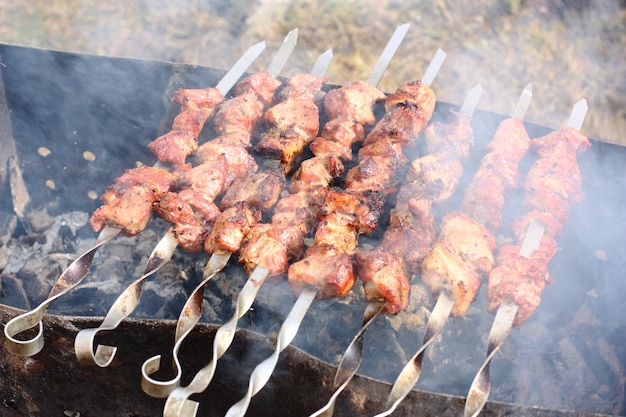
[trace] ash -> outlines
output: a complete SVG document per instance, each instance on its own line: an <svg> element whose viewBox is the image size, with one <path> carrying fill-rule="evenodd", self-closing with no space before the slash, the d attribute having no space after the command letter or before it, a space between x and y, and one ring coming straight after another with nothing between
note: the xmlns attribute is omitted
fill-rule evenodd
<svg viewBox="0 0 626 417"><path fill-rule="evenodd" d="M565 409L614 415L620 413L624 403L625 365L624 335L620 334L610 341L601 330L596 295L592 292L565 317L559 314L536 314L518 330L514 329L491 365L492 389L491 400L556 409ZM3 267L0 284L0 302L14 307L30 310L46 299L56 279L70 262L93 245L97 237L88 224L89 215L85 212L67 212L51 217L44 209L27 214L27 223L20 224L16 218L3 214L0 259ZM149 254L168 228L166 221L156 218L144 232L132 238L118 237L101 248L96 255L89 275L74 289L50 305L47 313L74 316L104 316L123 289L142 275ZM487 304L483 288L467 315L461 318L452 318L426 353L421 379L416 387L421 390L463 396L485 357L487 337L493 318L486 310ZM366 334L364 356L359 373L392 383L404 365L421 345L426 323L434 303L428 290L418 283L414 283L410 308L398 315L378 317ZM337 364L343 352L360 326L366 304L361 287L356 287L346 298L339 300L315 300L293 343L308 353L332 364ZM131 317L160 320L176 320L189 294L200 281L207 258L205 254L190 255L177 251L170 262L145 282L140 302ZM295 298L284 279L265 283L250 312L239 321L239 327L249 329L274 339ZM236 297L248 276L232 259L230 264L205 287L203 322L222 324L232 317Z"/></svg>

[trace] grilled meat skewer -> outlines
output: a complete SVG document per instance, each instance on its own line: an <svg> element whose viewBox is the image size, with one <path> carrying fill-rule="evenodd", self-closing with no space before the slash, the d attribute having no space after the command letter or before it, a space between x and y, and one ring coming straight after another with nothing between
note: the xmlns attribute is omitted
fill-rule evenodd
<svg viewBox="0 0 626 417"><path fill-rule="evenodd" d="M408 265L415 264L415 253L422 259L430 243L435 239L434 220L430 208L433 203L442 201L450 196L460 177L462 169L452 169L448 167L456 162L460 168L460 158L467 155L473 142L473 136L470 124L471 117L482 93L482 85L476 85L468 94L459 112L451 111L452 122L432 124L426 128L423 139L430 153L414 161L405 181L398 193L396 206L391 211L391 222L384 234L381 245L376 249L366 252L358 250L356 254L356 260L359 277L363 280L366 296L369 302L363 315L362 326L349 345L339 363L334 384L335 390L329 402L312 416L330 416L334 402L356 373L361 363L365 330L382 311L393 314L406 307L408 300L409 278L414 272ZM448 162L445 171L448 180L444 182L435 169L441 169L442 161ZM416 214L415 207L422 207L422 212L428 215Z"/></svg>
<svg viewBox="0 0 626 417"><path fill-rule="evenodd" d="M548 263L556 251L555 238L559 235L568 216L570 202L580 201L583 197L581 190L581 174L576 154L584 151L591 145L588 139L579 132L587 112L587 102L583 99L574 105L567 127L534 140L532 144L539 157L527 175L524 183L525 193L522 204L528 211L521 217L513 222L512 229L519 244L500 247L495 266L490 273L487 291L490 312L497 312L489 335L487 357L470 386L464 413L465 417L478 416L487 400L491 386L489 367L491 361L514 326L518 327L534 312L540 301L541 292L550 279Z"/></svg>
<svg viewBox="0 0 626 417"><path fill-rule="evenodd" d="M272 129L272 134L281 136L282 140L274 141L278 146L290 150L289 156L295 158L303 151L294 148L287 139L291 137L295 142L305 146L313 137L304 141L297 135L310 135L313 115L309 114L306 122L297 111L322 97L321 87L326 80L324 74L332 58L332 51L330 50L320 56L314 68L318 73L294 77L280 93L284 99L280 104L281 113L272 107L265 112L265 120L284 129L284 135L276 129ZM232 343L239 318L248 311L254 297L246 295L251 292L256 293L260 284L268 274L262 267L258 273L252 275L242 289L237 299L233 317L218 329L214 339L212 360L196 374L188 386L175 388L169 395L164 408L164 416L195 416L198 406L197 402L187 399L190 395L204 391L212 380L218 361ZM195 325L200 318L202 293L206 280L196 287L187 304L192 308L184 308L179 320L180 325L190 329L190 324ZM235 249L237 245L220 245L214 238L207 246L214 251L208 263L215 266L215 272L226 266L231 254L227 249ZM289 170L284 166L292 166L293 162L286 157L284 152L280 157L282 165L278 167L283 173ZM269 140L268 133L263 132L261 140ZM240 238L245 234L245 230L241 229L236 233ZM224 231L230 223L226 221L220 231ZM319 120L316 107L314 116ZM239 229L236 227L230 231Z"/></svg>
<svg viewBox="0 0 626 417"><path fill-rule="evenodd" d="M488 147L488 153L482 159L478 170L475 174L461 204L467 211L449 213L443 218L440 233L422 264L422 279L438 298L427 324L422 345L405 366L394 383L387 402L387 410L377 416L390 415L420 379L424 353L444 327L450 315L463 314L473 299L480 284L481 274L487 273L493 263L493 251L495 247L495 240L490 229L483 225L482 220L486 218L477 214L489 213L493 224L497 224L504 201L505 191L517 186L518 164L530 145L530 139L524 128L522 120L529 105L532 94L530 83L522 93L512 117L501 123ZM476 200L475 194L483 195L490 192L490 198Z"/></svg>
<svg viewBox="0 0 626 417"><path fill-rule="evenodd" d="M213 202L221 191L227 178L232 182L234 177L256 170L256 163L247 153L245 146L250 143L258 119L262 114L263 107L269 103L281 83L275 79L276 74L264 70L249 76L234 87L235 97L223 102L215 117L222 135L202 145L196 158L201 164L177 174L177 182L181 182L190 187L178 192L168 191L155 205L157 212L174 224L158 244L149 258L143 275L124 290L110 308L100 327L80 330L75 340L75 353L80 362L87 365L108 366L115 355L116 346L98 345L94 351L95 337L99 331L116 329L119 324L134 311L139 302L144 282L170 260L177 246L189 252L201 250L206 231L221 212ZM289 57L297 41L297 29L288 34L268 69L279 72ZM228 111L234 104L239 110L234 116ZM229 140L233 134L237 138L235 142ZM242 152L250 158L241 157Z"/></svg>
<svg viewBox="0 0 626 417"><path fill-rule="evenodd" d="M95 254L100 247L121 233L128 235L132 235L140 232L147 222L142 216L146 216L145 207L150 206L160 194L169 187L170 175L164 170L159 169L160 162L152 169L132 170L121 177L125 178L112 186L112 193L105 192L104 201L105 205L118 206L122 209L132 209L134 218L118 219L120 212L113 209L109 210L111 221L100 219L91 220L95 231L100 231L98 238L95 245L72 262L57 279L47 299L34 309L15 318L8 322L4 330L7 341L7 347L12 353L23 356L31 356L39 352L44 347L43 328L41 320L49 304L76 286L85 278L89 271ZM249 48L225 75L215 88L219 91L221 95L225 95L265 48L265 43L261 42ZM18 333L39 326L39 333L34 338L19 340L14 338ZM140 208L129 202L133 197L136 201L150 204L142 204ZM153 180L154 173L158 171L156 182L152 181L153 186L146 186L147 182ZM128 191L128 199L123 197Z"/></svg>
<svg viewBox="0 0 626 417"><path fill-rule="evenodd" d="M253 264L273 266L283 273L287 271L287 263L281 260L288 258L287 247L274 246L278 250L263 254L261 250L276 241L265 230L270 231L293 230L300 240L314 229L319 211L334 178L338 177L344 170L342 161L350 161L352 157L352 144L365 140L365 127L375 123L374 106L385 98L384 94L375 87L407 32L410 25L406 24L397 28L385 48L367 82L356 82L338 89L332 90L325 96L324 107L329 120L324 127L320 136L315 139L311 146L313 157L303 162L293 177L288 194L279 201L272 218L272 224L261 233L267 237L256 240L258 235L253 236L246 247L248 261L254 260ZM272 374L282 350L291 343L311 301L306 297L300 297L285 321L278 336L274 353L255 368L250 378L246 395L229 409L226 416L244 416L252 398L265 386ZM276 253L281 262L275 263Z"/></svg>
<svg viewBox="0 0 626 417"><path fill-rule="evenodd" d="M175 344L173 349L176 372L176 376L168 381L157 381L149 376L160 368L160 354L145 361L142 367L142 386L145 392L156 397L165 397L179 385L181 370L176 355L183 341L202 315L202 296L205 286L226 264L230 257L230 253L238 250L242 240L251 227L261 219L261 212L270 209L275 203L285 185L285 179L282 169L275 171L270 169L263 172L249 174L234 181L220 202L220 208L224 210L216 219L204 242L204 248L206 252L212 255L205 268L202 281L194 290L183 308L178 320ZM295 77L287 83L296 84L301 77ZM328 56L323 54L322 60L329 60Z"/></svg>

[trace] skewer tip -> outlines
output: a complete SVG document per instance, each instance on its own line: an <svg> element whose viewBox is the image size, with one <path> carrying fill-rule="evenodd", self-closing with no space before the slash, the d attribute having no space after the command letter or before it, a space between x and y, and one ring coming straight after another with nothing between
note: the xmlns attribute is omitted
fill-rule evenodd
<svg viewBox="0 0 626 417"><path fill-rule="evenodd" d="M442 65L447 55L440 47L435 54L423 76L422 81L426 85L430 86L434 80L434 79Z"/></svg>

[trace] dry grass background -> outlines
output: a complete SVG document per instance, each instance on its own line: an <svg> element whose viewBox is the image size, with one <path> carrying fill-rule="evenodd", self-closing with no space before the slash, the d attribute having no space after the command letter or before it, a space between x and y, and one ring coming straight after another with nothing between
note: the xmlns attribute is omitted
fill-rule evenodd
<svg viewBox="0 0 626 417"><path fill-rule="evenodd" d="M485 89L480 108L506 114L511 112L523 87L529 82L533 83L534 96L527 117L529 121L555 128L565 124L573 102L585 96L591 108L582 131L591 137L626 145L626 5L624 0L457 0L411 1L391 0L247 0L236 2L225 0L197 0L161 1L40 0L22 1L0 0L0 42L62 50L154 60L162 60L226 68L250 45L264 38L269 49L258 62L257 68L263 68L288 31L298 26L300 32L298 49L283 74L288 75L309 69L317 55L332 46L336 57L328 73L331 83L344 84L356 79L365 79L396 25L412 22L410 31L380 85L383 90L392 91L402 82L419 79L438 46L447 51L448 57L434 84L440 100L460 104L468 89L480 81Z"/></svg>

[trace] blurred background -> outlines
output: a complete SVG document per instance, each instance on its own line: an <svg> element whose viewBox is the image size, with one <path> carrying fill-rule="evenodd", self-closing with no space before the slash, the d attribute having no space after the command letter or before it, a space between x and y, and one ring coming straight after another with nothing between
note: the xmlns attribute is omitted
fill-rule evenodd
<svg viewBox="0 0 626 417"><path fill-rule="evenodd" d="M505 114L511 113L524 86L530 82L533 86L533 100L525 120L553 128L564 126L574 101L587 98L590 109L582 131L590 137L626 145L626 0L441 0L426 1L382 0L246 0L235 2L228 0L129 1L73 0L40 0L22 1L0 0L0 42L73 52L185 63L227 69L248 46L261 40L267 41L268 49L257 62L255 69L263 69L288 31L299 27L299 46L283 74L290 75L310 69L318 54L333 47L335 57L328 74L330 83L345 84L358 79L365 79L396 26L408 22L413 25L379 87L385 91L392 91L403 82L420 78L437 48L443 48L449 55L433 85L439 100L460 104L467 91L479 81L485 87L479 108Z"/></svg>

